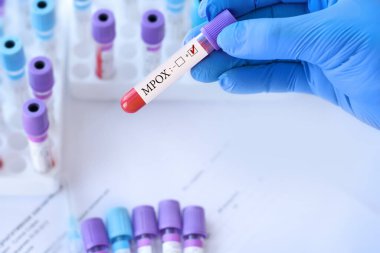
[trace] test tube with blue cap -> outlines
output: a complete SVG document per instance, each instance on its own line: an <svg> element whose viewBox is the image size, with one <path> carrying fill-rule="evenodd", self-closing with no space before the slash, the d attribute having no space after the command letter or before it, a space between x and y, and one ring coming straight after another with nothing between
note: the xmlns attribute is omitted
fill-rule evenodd
<svg viewBox="0 0 380 253"><path fill-rule="evenodd" d="M117 207L108 211L106 218L106 222L109 238L111 242L113 251L115 253L131 253L131 242L133 237L132 226L130 218L127 209L123 207Z"/></svg>
<svg viewBox="0 0 380 253"><path fill-rule="evenodd" d="M166 6L169 32L168 33L170 36L171 40L182 41L183 38L185 34L184 23L184 14L185 0L166 0Z"/></svg>
<svg viewBox="0 0 380 253"><path fill-rule="evenodd" d="M48 134L49 124L47 109L46 105L42 100L36 99L30 99L24 103L23 108L23 124L25 132L28 136L31 158L35 171L41 173L46 173L50 171L54 166L54 161L52 153L52 149Z"/></svg>
<svg viewBox="0 0 380 253"><path fill-rule="evenodd" d="M54 36L54 29L56 24L55 9L55 4L54 0L33 0L31 6L31 16L32 26L35 32L37 38L40 44L41 48L50 58L55 57Z"/></svg>
<svg viewBox="0 0 380 253"><path fill-rule="evenodd" d="M160 64L161 56L161 52L162 42L165 36L165 19L163 14L157 10L153 9L145 12L142 17L141 24L141 36L145 46L143 59L144 65L144 74L148 74L150 72Z"/></svg>
<svg viewBox="0 0 380 253"><path fill-rule="evenodd" d="M204 241L207 237L206 226L205 212L203 208L199 206L189 206L183 209L183 229L184 249L184 253L204 253Z"/></svg>
<svg viewBox="0 0 380 253"><path fill-rule="evenodd" d="M159 203L158 218L159 230L161 235L162 247L162 253L182 253L181 241L182 221L180 206L179 202L174 200L164 200Z"/></svg>
<svg viewBox="0 0 380 253"><path fill-rule="evenodd" d="M137 253L148 253L146 252L152 253L157 251L157 241L158 231L157 222L154 209L152 206L148 206L140 206L133 209L132 216L134 235L137 246Z"/></svg>
<svg viewBox="0 0 380 253"><path fill-rule="evenodd" d="M81 231L84 248L87 253L111 253L110 244L106 229L106 228L101 218L91 218L84 220L81 224Z"/></svg>
<svg viewBox="0 0 380 253"><path fill-rule="evenodd" d="M3 87L4 89L4 120L9 127L21 128L22 124L21 125L22 106L23 104L29 96L25 75L25 67L26 61L23 46L20 38L11 36L5 36L0 41L0 51L3 67L6 77L5 83Z"/></svg>
<svg viewBox="0 0 380 253"><path fill-rule="evenodd" d="M53 89L55 81L54 80L53 65L49 58L41 56L39 56L32 59L29 63L28 70L30 87L34 97L40 99L44 101L48 108L49 120L51 127L53 127L55 123L54 111L53 104Z"/></svg>
<svg viewBox="0 0 380 253"><path fill-rule="evenodd" d="M96 74L99 79L109 79L113 77L115 73L113 45L116 35L115 22L115 18L113 12L107 9L102 9L97 11L93 14L92 21L92 34L94 39L96 43Z"/></svg>
<svg viewBox="0 0 380 253"><path fill-rule="evenodd" d="M90 26L91 12L92 0L74 0L74 4L76 23L76 29L78 37L84 41L86 41L90 36Z"/></svg>

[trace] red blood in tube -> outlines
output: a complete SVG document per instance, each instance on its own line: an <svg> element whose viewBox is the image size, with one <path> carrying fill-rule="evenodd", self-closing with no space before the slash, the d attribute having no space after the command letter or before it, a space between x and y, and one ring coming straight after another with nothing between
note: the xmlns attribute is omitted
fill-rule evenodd
<svg viewBox="0 0 380 253"><path fill-rule="evenodd" d="M129 92L125 94L121 100L121 106L124 111L128 113L134 113L138 111L140 109L146 104L139 94L138 94L134 88L132 88Z"/></svg>

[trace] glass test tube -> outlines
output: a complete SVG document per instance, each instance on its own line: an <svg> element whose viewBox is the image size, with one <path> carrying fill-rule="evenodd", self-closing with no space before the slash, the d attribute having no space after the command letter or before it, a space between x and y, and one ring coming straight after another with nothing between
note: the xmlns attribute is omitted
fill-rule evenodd
<svg viewBox="0 0 380 253"><path fill-rule="evenodd" d="M158 218L159 228L161 236L162 246L162 253L182 253L181 241L182 221L180 207L179 202L174 200L166 200L159 203Z"/></svg>
<svg viewBox="0 0 380 253"><path fill-rule="evenodd" d="M98 218L91 218L84 220L81 224L81 231L83 242L84 248L87 253L111 253L109 240L104 223L103 223L102 219Z"/></svg>
<svg viewBox="0 0 380 253"><path fill-rule="evenodd" d="M114 76L115 72L114 60L113 43L116 36L115 21L113 12L107 9L101 9L94 13L92 19L92 34L94 39L96 43L96 74L99 79L110 79Z"/></svg>
<svg viewBox="0 0 380 253"><path fill-rule="evenodd" d="M131 253L131 241L133 237L132 226L130 218L128 214L128 209L121 207L117 207L108 211L106 218L106 223L109 237L112 245L112 249L114 253Z"/></svg>
<svg viewBox="0 0 380 253"><path fill-rule="evenodd" d="M167 88L175 82L199 62L212 52L220 49L217 43L217 36L225 27L237 21L227 9L217 16L209 23L204 26L198 36L191 40L164 63L153 71L145 78L121 98L121 106L124 111L128 113L134 113L150 102Z"/></svg>
<svg viewBox="0 0 380 253"><path fill-rule="evenodd" d="M48 109L49 120L50 124L50 128L54 128L55 124L55 120L53 104L53 90L54 82L53 65L51 61L46 57L39 56L32 59L29 63L28 70L30 87L32 91L34 97L44 101Z"/></svg>
<svg viewBox="0 0 380 253"><path fill-rule="evenodd" d="M184 14L185 0L166 0L166 8L167 12L168 26L170 29L168 32L169 35L171 40L179 41L183 41L182 40L185 34L184 23Z"/></svg>
<svg viewBox="0 0 380 253"><path fill-rule="evenodd" d="M142 17L141 24L141 36L143 41L145 45L143 60L143 71L145 75L149 73L159 65L161 60L161 50L162 42L165 36L165 22L164 15L158 10L153 9L145 12Z"/></svg>
<svg viewBox="0 0 380 253"><path fill-rule="evenodd" d="M26 101L23 107L23 123L24 129L28 137L31 157L34 169L40 173L45 173L51 170L54 166L54 159L53 159L51 143L48 136L49 122L48 117L47 108L45 104L42 100L36 99L31 99Z"/></svg>
<svg viewBox="0 0 380 253"><path fill-rule="evenodd" d="M55 49L54 34L54 30L56 22L55 11L55 0L33 0L31 7L31 20L32 26L35 31L40 47L46 55L50 57L51 59L55 59Z"/></svg>
<svg viewBox="0 0 380 253"><path fill-rule="evenodd" d="M203 208L198 206L189 206L183 209L183 229L184 249L184 253L204 253L204 241L207 237L206 226L205 213Z"/></svg>
<svg viewBox="0 0 380 253"><path fill-rule="evenodd" d="M4 101L3 108L4 120L9 127L21 128L22 126L21 122L22 106L28 97L28 92L25 75L25 55L21 39L11 36L5 36L0 41L0 50L3 66L3 70L7 78L3 86Z"/></svg>
<svg viewBox="0 0 380 253"><path fill-rule="evenodd" d="M132 218L134 231L134 235L137 246L137 253L152 253L156 251L156 241L158 234L157 222L154 209L152 206L140 206L133 209Z"/></svg>
<svg viewBox="0 0 380 253"><path fill-rule="evenodd" d="M78 38L82 41L86 42L89 40L90 36L90 28L91 10L92 0L74 0L75 15L76 21L76 30Z"/></svg>

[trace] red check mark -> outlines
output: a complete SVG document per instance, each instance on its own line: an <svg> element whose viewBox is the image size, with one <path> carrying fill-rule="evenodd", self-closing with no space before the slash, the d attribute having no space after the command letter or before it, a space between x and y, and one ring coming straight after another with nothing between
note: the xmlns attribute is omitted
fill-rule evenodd
<svg viewBox="0 0 380 253"><path fill-rule="evenodd" d="M190 50L191 54L195 54L195 45L192 45L192 48Z"/></svg>

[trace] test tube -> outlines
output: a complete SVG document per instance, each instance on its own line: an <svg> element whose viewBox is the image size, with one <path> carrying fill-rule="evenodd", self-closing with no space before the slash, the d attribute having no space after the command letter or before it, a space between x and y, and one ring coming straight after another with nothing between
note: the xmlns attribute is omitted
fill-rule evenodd
<svg viewBox="0 0 380 253"><path fill-rule="evenodd" d="M54 39L55 15L55 4L54 0L33 0L31 7L31 20L32 26L35 31L37 37L41 47L48 56L53 57L55 56Z"/></svg>
<svg viewBox="0 0 380 253"><path fill-rule="evenodd" d="M187 206L183 211L183 229L184 249L184 253L204 253L204 241L207 236L206 228L205 213L203 208L199 206Z"/></svg>
<svg viewBox="0 0 380 253"><path fill-rule="evenodd" d="M227 26L237 21L227 9L217 16L211 22L207 24L201 29L201 33L196 37L188 42L185 46L180 49L166 62L157 68L121 98L121 106L124 111L128 113L134 113L150 102L172 84L208 55L215 50L219 50L220 48L217 43L217 37L222 30Z"/></svg>
<svg viewBox="0 0 380 253"><path fill-rule="evenodd" d="M30 99L24 103L23 110L23 124L25 132L28 136L31 159L35 170L40 173L45 173L54 167L54 162L52 152L51 143L48 137L49 121L48 119L47 108L45 104L42 100L36 99Z"/></svg>
<svg viewBox="0 0 380 253"><path fill-rule="evenodd" d="M92 19L92 34L94 39L96 43L96 74L99 79L109 79L113 77L115 73L114 59L113 48L113 43L116 36L115 24L115 20L113 12L107 9L101 9L94 13Z"/></svg>
<svg viewBox="0 0 380 253"><path fill-rule="evenodd" d="M104 223L103 223L102 219L98 218L90 218L85 220L81 224L81 232L85 251L88 253L111 253L109 240Z"/></svg>
<svg viewBox="0 0 380 253"><path fill-rule="evenodd" d="M147 74L157 67L160 63L161 57L161 48L162 42L165 36L165 22L164 15L158 10L153 9L145 12L142 17L141 24L141 37L145 44L144 57L143 61L144 63L144 74Z"/></svg>
<svg viewBox="0 0 380 253"><path fill-rule="evenodd" d="M151 206L140 206L133 209L132 218L133 223L134 235L136 241L137 247L137 253L142 253L149 252L151 253L156 251L155 247L156 243L156 240L158 233L157 223L154 208Z"/></svg>
<svg viewBox="0 0 380 253"><path fill-rule="evenodd" d="M126 208L121 207L117 207L108 211L107 215L106 222L108 233L112 245L113 253L131 253L131 247L130 243L133 237L131 221Z"/></svg>
<svg viewBox="0 0 380 253"><path fill-rule="evenodd" d="M159 230L161 235L162 245L162 253L181 253L182 250L181 245L181 239L182 221L180 207L179 201L171 200L160 201L159 206L158 216Z"/></svg>
<svg viewBox="0 0 380 253"><path fill-rule="evenodd" d="M181 41L184 35L185 35L184 22L184 17L183 13L185 5L185 0L166 0L166 6L168 22L170 29L169 33L170 37L172 40Z"/></svg>
<svg viewBox="0 0 380 253"><path fill-rule="evenodd" d="M39 56L32 59L29 63L28 69L30 86L34 97L40 99L44 101L48 109L49 121L52 126L55 122L54 117L53 100L52 96L53 94L54 78L52 62L46 57Z"/></svg>
<svg viewBox="0 0 380 253"><path fill-rule="evenodd" d="M4 120L9 127L22 128L21 119L22 105L28 97L28 90L25 75L25 63L26 61L23 46L21 41L18 37L6 36L0 40L0 50L3 66L3 70L7 78L3 87L4 89L4 102L3 106Z"/></svg>
<svg viewBox="0 0 380 253"><path fill-rule="evenodd" d="M207 21L207 19L206 18L202 18L200 17L198 12L200 3L203 0L193 0L192 3L191 8L191 12L190 17L191 15L191 25L193 28Z"/></svg>
<svg viewBox="0 0 380 253"><path fill-rule="evenodd" d="M89 30L90 25L91 11L92 0L74 0L74 4L76 20L76 29L78 37L79 38L85 41L89 38L90 32L90 28Z"/></svg>

